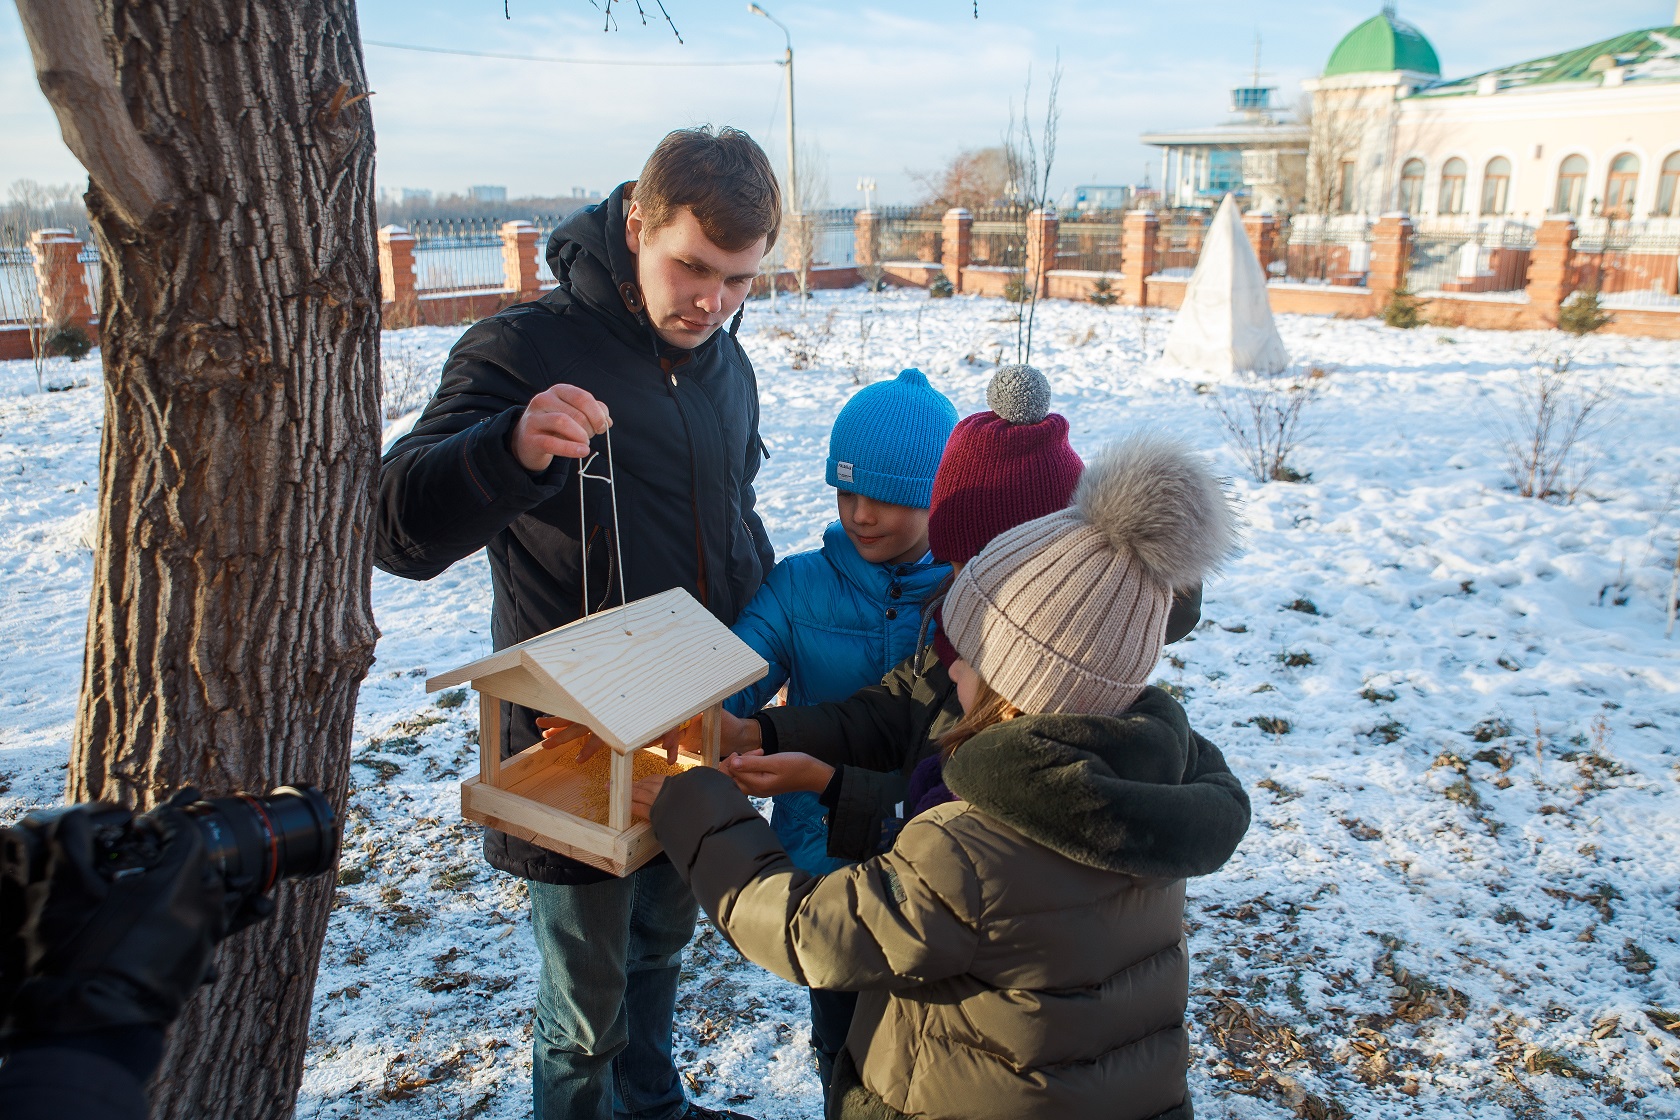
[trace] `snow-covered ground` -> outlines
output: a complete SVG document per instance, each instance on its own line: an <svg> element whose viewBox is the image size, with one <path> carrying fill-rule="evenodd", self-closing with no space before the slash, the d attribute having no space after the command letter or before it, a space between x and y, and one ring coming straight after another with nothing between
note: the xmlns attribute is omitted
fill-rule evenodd
<svg viewBox="0 0 1680 1120"><path fill-rule="evenodd" d="M1591 443L1598 471L1572 506L1520 498L1507 487L1497 433L1533 351L1561 336L1431 329L1281 316L1280 331L1299 363L1321 368L1309 435L1293 463L1310 481L1259 485L1244 478L1212 407L1236 382L1158 366L1171 314L1050 302L1038 308L1034 349L1083 452L1139 424L1175 429L1216 456L1246 507L1248 551L1208 589L1202 628L1161 662L1160 679L1182 690L1192 722L1222 746L1254 797L1254 828L1226 869L1191 885L1193 1092L1205 1117L1680 1115L1680 636L1665 641L1663 608L1680 520L1680 346L1606 336L1579 344L1574 371L1612 386L1620 404L1611 426ZM375 575L379 658L362 690L341 888L322 967L300 1116L527 1116L529 1023L536 964L522 884L483 865L476 829L459 821L457 779L473 766L473 706L424 695L423 677L485 652L490 593L481 555L425 586ZM49 370L50 381L96 383L39 395L28 363L0 363L0 819L58 799L80 669L101 403L94 362ZM761 504L779 553L814 546L833 508L821 468L829 423L855 386L916 364L967 413L980 408L994 361L1013 356L1015 329L1001 301L823 292L805 313L753 304L742 335L758 367L770 459L760 479ZM687 954L677 1048L698 1099L777 1119L820 1115L802 993L749 966L705 926ZM458 330L426 328L387 334L387 353L434 373Z"/></svg>

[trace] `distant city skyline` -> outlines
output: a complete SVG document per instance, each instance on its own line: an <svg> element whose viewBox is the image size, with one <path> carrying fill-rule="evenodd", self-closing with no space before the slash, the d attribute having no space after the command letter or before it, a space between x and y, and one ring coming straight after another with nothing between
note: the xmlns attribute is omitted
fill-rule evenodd
<svg viewBox="0 0 1680 1120"><path fill-rule="evenodd" d="M913 202L924 193L915 176L934 173L960 150L997 144L1032 69L1032 124L1041 125L1048 76L1061 54L1061 135L1050 194L1055 198L1076 184L1135 184L1159 178L1159 157L1137 140L1141 131L1213 124L1229 118L1229 88L1249 83L1257 31L1262 38L1261 83L1278 87L1277 103L1291 107L1343 33L1382 8L1380 0L1208 0L1189 22L1179 6L1086 2L1046 5L1020 0L981 0L976 21L971 0L927 0L915 8L780 1L764 5L791 30L796 62L796 117L801 145L819 149L831 205L860 205L857 179L872 177L881 203ZM665 0L685 40L679 45L669 28L619 11L620 28L603 34L601 13L583 0L512 0L508 21L499 3L466 5L438 0L367 0L359 5L378 141L379 188L467 194L475 184L503 185L511 198L601 192L636 174L648 150L671 128L705 122L741 126L761 140L780 171L784 161L782 33L739 0ZM1673 20L1673 0L1482 2L1411 0L1398 13L1430 37L1450 78ZM52 184L85 181L34 78L15 8L0 6L0 188L21 177ZM751 61L751 65L579 65L415 52L373 44L396 43L503 54L670 64Z"/></svg>

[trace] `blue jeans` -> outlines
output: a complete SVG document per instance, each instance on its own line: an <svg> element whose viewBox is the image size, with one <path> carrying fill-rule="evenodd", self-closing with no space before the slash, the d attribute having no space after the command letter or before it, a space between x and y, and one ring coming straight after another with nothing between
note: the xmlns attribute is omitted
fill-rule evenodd
<svg viewBox="0 0 1680 1120"><path fill-rule="evenodd" d="M686 1111L686 1100L672 1058L672 1032L682 950L693 934L698 904L673 867L661 861L618 880L582 885L529 884L534 932L542 960L533 1032L533 1103L535 1120L672 1120Z"/></svg>
<svg viewBox="0 0 1680 1120"><path fill-rule="evenodd" d="M810 1044L816 1056L819 1078L825 1099L831 1086L836 1057L844 1046L855 1012L858 996L857 992L811 989L809 993L812 1025Z"/></svg>

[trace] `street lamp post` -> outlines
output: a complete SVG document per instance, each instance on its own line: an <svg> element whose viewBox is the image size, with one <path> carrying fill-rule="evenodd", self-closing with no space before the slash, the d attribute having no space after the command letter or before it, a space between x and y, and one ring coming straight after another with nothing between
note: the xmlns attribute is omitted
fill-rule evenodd
<svg viewBox="0 0 1680 1120"><path fill-rule="evenodd" d="M749 12L764 17L783 31L786 43L784 61L787 77L786 125L787 129L787 209L796 215L800 210L797 192L794 101L794 59L790 33L782 23L756 3L749 3Z"/></svg>
<svg viewBox="0 0 1680 1120"><path fill-rule="evenodd" d="M784 64L786 70L786 134L787 162L786 185L787 192L786 207L791 219L790 225L797 227L800 220L800 207L797 190L794 96L794 59L790 33L782 23L756 3L749 2L748 9L750 13L764 17L784 32L785 45ZM788 230L788 234L800 239L802 231L795 229ZM802 259L800 263L802 291L805 263ZM776 286L776 277L773 273L771 288L773 294Z"/></svg>

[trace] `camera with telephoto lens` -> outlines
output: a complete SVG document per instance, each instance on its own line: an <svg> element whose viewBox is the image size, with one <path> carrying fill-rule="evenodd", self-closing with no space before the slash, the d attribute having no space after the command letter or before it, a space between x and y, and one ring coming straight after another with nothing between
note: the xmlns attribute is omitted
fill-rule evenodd
<svg viewBox="0 0 1680 1120"><path fill-rule="evenodd" d="M244 793L214 799L199 799L195 790L185 789L168 800L165 808L182 813L203 838L206 864L220 878L230 913L242 909L283 879L311 876L331 869L337 856L338 836L334 812L319 788L282 786L261 797ZM158 830L135 828L136 818L121 808L96 809L93 822L95 869L111 882L144 872L157 863L162 851Z"/></svg>

